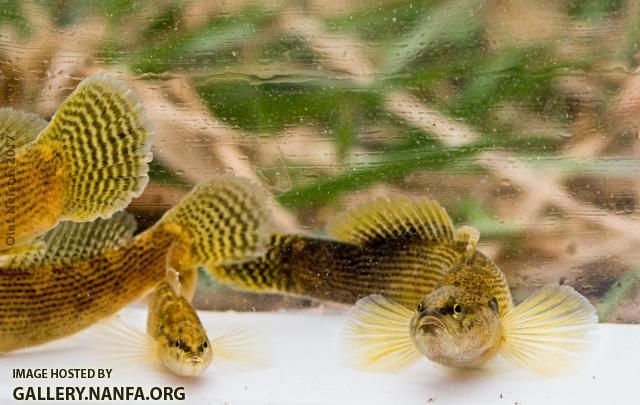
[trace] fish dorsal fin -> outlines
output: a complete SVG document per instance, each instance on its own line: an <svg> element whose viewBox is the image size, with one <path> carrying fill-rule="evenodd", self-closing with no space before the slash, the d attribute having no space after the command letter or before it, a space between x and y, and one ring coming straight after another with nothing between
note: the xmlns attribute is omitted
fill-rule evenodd
<svg viewBox="0 0 640 405"><path fill-rule="evenodd" d="M598 321L595 309L586 298L568 286L550 285L528 298L501 318L503 341L499 353L508 360L519 365L524 366L542 374L556 374L571 368L591 342L590 332Z"/></svg>
<svg viewBox="0 0 640 405"><path fill-rule="evenodd" d="M228 176L221 176L200 183L179 203L165 214L158 224L158 228L179 235L184 243L182 247L177 246L171 251L175 261L182 251L188 253L190 257L184 260L209 268L219 265L242 262L263 255L269 235L267 231L268 217L264 203L264 197L258 188L245 179ZM174 267L181 274L182 268Z"/></svg>
<svg viewBox="0 0 640 405"><path fill-rule="evenodd" d="M62 219L80 222L91 221L97 217L106 218L128 206L131 200L141 194L148 182L148 163L152 160L151 147L152 132L140 100L124 83L106 76L94 76L83 80L58 108L47 127L38 136L36 144L54 154L62 164L56 166L64 180Z"/></svg>
<svg viewBox="0 0 640 405"><path fill-rule="evenodd" d="M38 116L30 113L16 111L10 108L0 108L0 161L10 157L11 152L23 146L31 143L35 141L38 135L47 124L47 122Z"/></svg>
<svg viewBox="0 0 640 405"><path fill-rule="evenodd" d="M123 212L115 213L109 220L98 219L92 222L83 223L63 222L50 231L39 237L34 241L44 243L44 252L37 254L30 252L23 254L15 254L8 263L10 267L26 268L47 265L57 265L66 264L100 254L119 247L129 242L136 228L136 222L132 215Z"/></svg>
<svg viewBox="0 0 640 405"><path fill-rule="evenodd" d="M411 365L417 361L421 355L411 339L410 332L410 324L414 313L407 308L378 294L360 299L350 311L344 329L343 340L344 348L350 364L360 368L388 372L398 371Z"/></svg>
<svg viewBox="0 0 640 405"><path fill-rule="evenodd" d="M383 199L374 201L338 216L329 225L327 229L330 235L342 241L364 245L374 245L386 241L396 239L415 239L433 242L453 242L455 229L451 219L444 208L439 205L436 201L423 198L419 199L413 199L406 197L396 197L389 199Z"/></svg>

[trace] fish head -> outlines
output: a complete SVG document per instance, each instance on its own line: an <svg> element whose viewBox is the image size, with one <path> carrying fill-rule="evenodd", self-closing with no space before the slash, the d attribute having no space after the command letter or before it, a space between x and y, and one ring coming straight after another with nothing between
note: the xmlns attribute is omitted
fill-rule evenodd
<svg viewBox="0 0 640 405"><path fill-rule="evenodd" d="M469 292L462 287L454 286L444 286L437 289L425 296L418 306L410 325L410 332L413 342L421 353L431 360L450 367L476 368L481 366L496 354L500 344L500 331L497 304L493 301Z"/></svg>
<svg viewBox="0 0 640 405"><path fill-rule="evenodd" d="M159 340L160 346L160 358L163 364L172 371L179 375L186 376L197 376L202 374L208 367L211 362L213 353L210 342L203 327L194 327L180 326L173 328L169 327L166 334Z"/></svg>

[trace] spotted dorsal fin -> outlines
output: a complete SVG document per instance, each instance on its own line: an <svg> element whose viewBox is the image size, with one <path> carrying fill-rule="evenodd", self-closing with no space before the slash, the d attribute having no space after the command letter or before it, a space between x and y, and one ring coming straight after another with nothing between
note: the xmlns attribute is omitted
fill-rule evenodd
<svg viewBox="0 0 640 405"><path fill-rule="evenodd" d="M2 108L0 111L0 161L10 157L11 152L36 140L37 136L48 123L38 116L30 113L16 111L10 108Z"/></svg>
<svg viewBox="0 0 640 405"><path fill-rule="evenodd" d="M327 228L330 235L342 241L363 245L374 245L385 241L402 239L419 240L434 242L455 242L455 229L451 219L444 208L439 205L436 201L427 199L414 199L406 197L393 197L395 198L377 200L338 216Z"/></svg>
<svg viewBox="0 0 640 405"><path fill-rule="evenodd" d="M92 222L85 223L63 222L50 231L35 239L35 242L44 244L44 248L37 253L30 251L23 254L13 254L7 264L14 268L30 268L39 266L67 264L79 260L104 253L109 250L115 249L129 242L136 228L135 218L124 212L117 212L108 220L98 219Z"/></svg>

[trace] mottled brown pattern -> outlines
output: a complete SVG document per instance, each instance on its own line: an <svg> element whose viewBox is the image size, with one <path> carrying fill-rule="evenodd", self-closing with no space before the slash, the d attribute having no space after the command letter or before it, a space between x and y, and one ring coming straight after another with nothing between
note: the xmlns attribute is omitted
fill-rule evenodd
<svg viewBox="0 0 640 405"><path fill-rule="evenodd" d="M129 303L143 295L164 279L166 270L166 251L175 240L175 235L153 229L139 235L129 244L101 255L74 262L68 265L49 266L30 268L0 268L0 353L36 345L73 334L106 317L110 316Z"/></svg>
<svg viewBox="0 0 640 405"><path fill-rule="evenodd" d="M433 200L396 197L391 199L376 200L343 214L329 225L329 233L340 240L323 239L291 235L272 235L266 254L253 261L208 268L214 277L233 286L255 291L283 292L350 304L356 303L359 299L372 294L380 294L412 309L428 294L439 286L455 282L469 282L472 288L476 285L497 300L503 310L511 307L511 299L504 276L488 258L474 249L480 236L476 229L467 226L456 229L445 209ZM462 269L477 273L469 276Z"/></svg>
<svg viewBox="0 0 640 405"><path fill-rule="evenodd" d="M35 146L18 152L14 158L8 158L0 162L0 250L19 246L51 228L62 218L64 206L64 182L61 176L63 166L60 156L55 154L48 146Z"/></svg>
<svg viewBox="0 0 640 405"><path fill-rule="evenodd" d="M209 366L213 357L214 350L207 336L206 332L195 311L187 299L176 293L168 282L163 282L152 293L149 303L147 319L147 333L154 341L155 349L162 363L175 374L186 376L196 376L202 374Z"/></svg>
<svg viewBox="0 0 640 405"><path fill-rule="evenodd" d="M478 303L489 301L495 297L498 304L499 314L504 314L513 307L512 299L506 279L504 275L492 261L480 252L476 252L472 260L460 266L445 274L438 286L446 286L450 285L458 287L463 287Z"/></svg>
<svg viewBox="0 0 640 405"><path fill-rule="evenodd" d="M367 295L380 293L410 308L414 308L422 298L440 284L449 282L451 278L466 261L466 245L462 243L429 243L422 241L405 242L389 241L374 247L364 247L336 241L291 235L273 235L266 254L251 262L213 268L211 272L214 277L232 286L255 291L283 292L350 304ZM511 305L509 292L504 276L490 260L478 251L467 265L477 270L504 309Z"/></svg>
<svg viewBox="0 0 640 405"><path fill-rule="evenodd" d="M229 177L221 177L200 184L160 220L157 225L138 235L128 244L80 259L57 264L9 266L0 269L0 353L40 344L72 334L112 314L153 288L165 278L168 262L187 275L196 273L197 265L214 264L254 255L263 248L264 213L261 199L246 181Z"/></svg>
<svg viewBox="0 0 640 405"><path fill-rule="evenodd" d="M195 311L186 299L176 294L168 283L164 282L159 285L151 295L148 308L147 325L147 333L153 338L161 343L170 346L176 346L176 339L183 351L197 354L201 349L203 341L208 341L206 334Z"/></svg>

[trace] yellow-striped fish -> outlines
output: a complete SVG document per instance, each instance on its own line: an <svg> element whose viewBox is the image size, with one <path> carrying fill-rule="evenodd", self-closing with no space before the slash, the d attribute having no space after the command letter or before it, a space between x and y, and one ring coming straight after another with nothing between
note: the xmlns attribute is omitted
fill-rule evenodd
<svg viewBox="0 0 640 405"><path fill-rule="evenodd" d="M106 218L127 206L131 199L139 195L147 184L148 163L151 159L150 145L151 132L138 99L123 83L101 76L84 80L62 104L49 123L32 114L0 108L0 244L0 251L14 248L17 255L29 248L24 246L35 237L51 229L60 221L90 221L98 217Z"/></svg>
<svg viewBox="0 0 640 405"><path fill-rule="evenodd" d="M114 313L152 289L166 278L167 262L179 268L182 283L192 290L198 266L211 267L230 261L240 261L262 249L265 217L261 197L249 183L227 176L199 184L175 207L165 214L158 224L129 240L136 224L128 215L120 213L107 220L98 220L92 223L65 223L40 238L47 247L44 254L30 252L12 257L8 265L0 268L0 353L32 346L73 334Z"/></svg>
<svg viewBox="0 0 640 405"><path fill-rule="evenodd" d="M537 370L548 371L568 364L586 344L588 331L596 321L595 310L587 300L569 287L549 286L514 309L505 276L490 259L475 248L480 235L476 229L466 226L456 229L446 211L435 200L398 198L373 202L338 217L328 229L336 241L290 235L273 235L265 255L253 261L209 268L213 276L233 286L258 291L285 292L352 304L358 302L348 320L346 337L354 362L360 366L394 369L413 363L420 353L441 364L456 367L479 367L499 353L512 360Z"/></svg>
<svg viewBox="0 0 640 405"><path fill-rule="evenodd" d="M259 353L258 346L248 332L232 331L210 340L195 310L185 298L176 292L169 282L162 282L151 295L148 309L146 334L124 321L110 320L99 327L99 333L109 339L100 348L109 347L115 350L115 354L128 358L141 359L152 364L160 363L171 372L181 376L193 377L198 376L205 372L212 362L227 361L259 362L262 357Z"/></svg>

